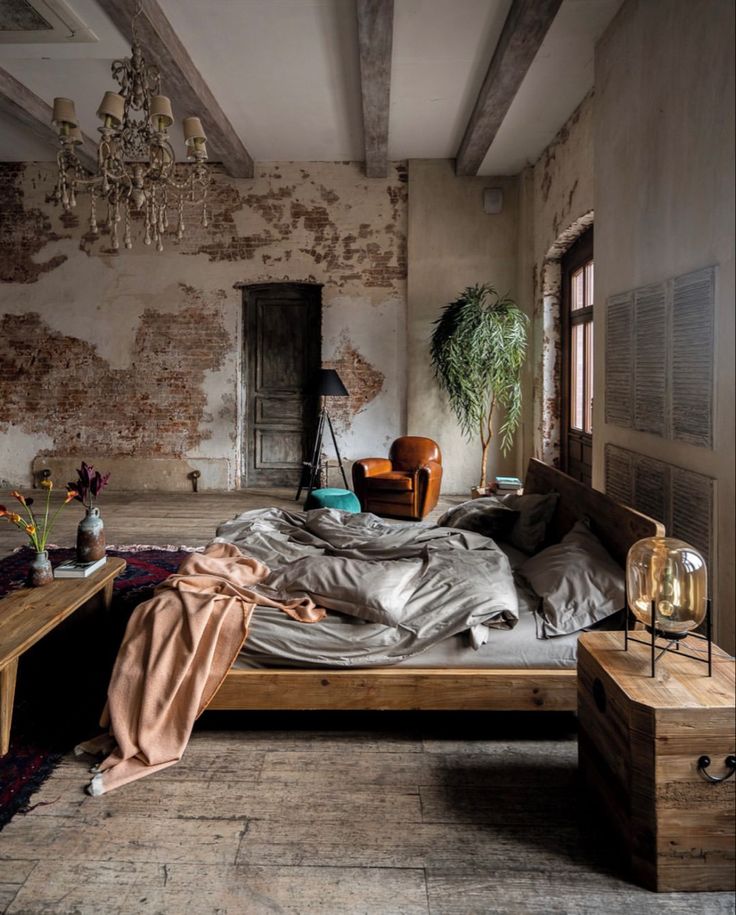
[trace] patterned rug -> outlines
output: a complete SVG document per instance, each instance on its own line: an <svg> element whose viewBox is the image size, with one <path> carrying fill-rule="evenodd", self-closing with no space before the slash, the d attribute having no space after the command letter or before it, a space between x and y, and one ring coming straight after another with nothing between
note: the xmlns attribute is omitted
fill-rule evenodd
<svg viewBox="0 0 736 915"><path fill-rule="evenodd" d="M128 563L125 572L115 581L112 609L109 620L101 610L81 608L27 652L20 660L9 753L0 759L0 830L16 812L28 810L31 795L51 773L65 753L95 730L104 701L109 674L129 616L136 605L151 596L153 588L176 570L189 551L185 548L134 545L108 549L108 555L122 557ZM0 598L12 590L23 587L31 553L26 547L0 561ZM49 549L53 566L73 555L72 549Z"/></svg>

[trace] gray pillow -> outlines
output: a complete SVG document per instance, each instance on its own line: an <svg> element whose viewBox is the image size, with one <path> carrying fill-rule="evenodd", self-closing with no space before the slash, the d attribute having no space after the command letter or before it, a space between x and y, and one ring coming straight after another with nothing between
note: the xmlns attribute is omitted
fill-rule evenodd
<svg viewBox="0 0 736 915"><path fill-rule="evenodd" d="M537 636L543 639L571 633L599 622L623 608L625 603L624 571L612 558L600 541L584 522L579 521L560 543L549 547L529 559L520 567L518 574L542 600L538 614Z"/></svg>
<svg viewBox="0 0 736 915"><path fill-rule="evenodd" d="M519 517L511 530L510 539L511 544L528 554L533 554L543 546L546 538L547 526L555 512L560 494L553 492L545 494L523 494L511 493L502 497L501 500L504 505L519 512Z"/></svg>
<svg viewBox="0 0 736 915"><path fill-rule="evenodd" d="M285 599L307 595L322 607L394 628L399 625L403 609L413 594L423 567L422 559L373 560L357 562L353 559L330 556L306 557L292 562L271 573L263 584Z"/></svg>
<svg viewBox="0 0 736 915"><path fill-rule="evenodd" d="M496 497L492 496L473 499L462 503L449 509L437 522L438 526L462 529L478 533L493 539L506 540L519 516L519 512Z"/></svg>

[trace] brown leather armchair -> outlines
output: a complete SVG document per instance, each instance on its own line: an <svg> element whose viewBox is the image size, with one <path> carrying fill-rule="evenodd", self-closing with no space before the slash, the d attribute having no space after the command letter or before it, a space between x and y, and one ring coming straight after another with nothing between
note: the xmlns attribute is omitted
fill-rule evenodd
<svg viewBox="0 0 736 915"><path fill-rule="evenodd" d="M440 449L436 442L426 437L406 436L396 439L391 446L388 459L380 458L368 458L356 461L352 468L354 490L360 501L362 510L376 514L421 520L435 507L439 498L442 475L442 461Z"/></svg>

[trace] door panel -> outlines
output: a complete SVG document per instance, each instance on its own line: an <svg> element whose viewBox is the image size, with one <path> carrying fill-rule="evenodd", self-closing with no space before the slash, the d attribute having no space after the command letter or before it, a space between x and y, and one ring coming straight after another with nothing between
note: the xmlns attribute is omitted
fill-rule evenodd
<svg viewBox="0 0 736 915"><path fill-rule="evenodd" d="M258 284L244 288L245 424L245 482L247 486L296 486L316 424L317 405L314 388L321 362L321 287L316 284Z"/></svg>
<svg viewBox="0 0 736 915"><path fill-rule="evenodd" d="M256 446L257 450L255 464L257 470L266 470L289 469L295 466L300 466L303 458L302 432L297 431L261 429L256 428Z"/></svg>
<svg viewBox="0 0 736 915"><path fill-rule="evenodd" d="M301 422L304 411L304 403L296 401L292 398L279 398L267 396L259 396L256 403L256 423L279 423L283 421L294 421Z"/></svg>

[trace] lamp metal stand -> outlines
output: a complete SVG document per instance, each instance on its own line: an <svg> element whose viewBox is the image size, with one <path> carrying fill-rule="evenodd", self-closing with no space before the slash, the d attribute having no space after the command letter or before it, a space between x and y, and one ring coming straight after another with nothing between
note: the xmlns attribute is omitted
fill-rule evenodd
<svg viewBox="0 0 736 915"><path fill-rule="evenodd" d="M645 627L650 636L649 640L644 641L631 635L629 629L629 612L628 599L625 603L625 617L624 650L628 650L629 642L635 642L645 645L650 648L650 660L651 678L656 676L656 662L667 652L675 652L681 655L706 664L708 671L707 676L712 677L712 610L711 599L707 597L705 619L706 631L705 635L692 631L677 635L657 629L655 624L656 614L656 603L652 600L651 613L652 625ZM695 640L705 641L707 645L707 653L705 658L694 654L681 651L679 642L686 637ZM658 638L667 641L667 645L662 646L657 643Z"/></svg>
<svg viewBox="0 0 736 915"><path fill-rule="evenodd" d="M318 486L321 464L321 456L325 425L328 425L338 463L346 489L349 488L331 417L325 406L326 399L324 396L321 401L321 407L314 445L310 462L304 463L295 501L299 501L304 488L307 488L307 496Z"/></svg>

